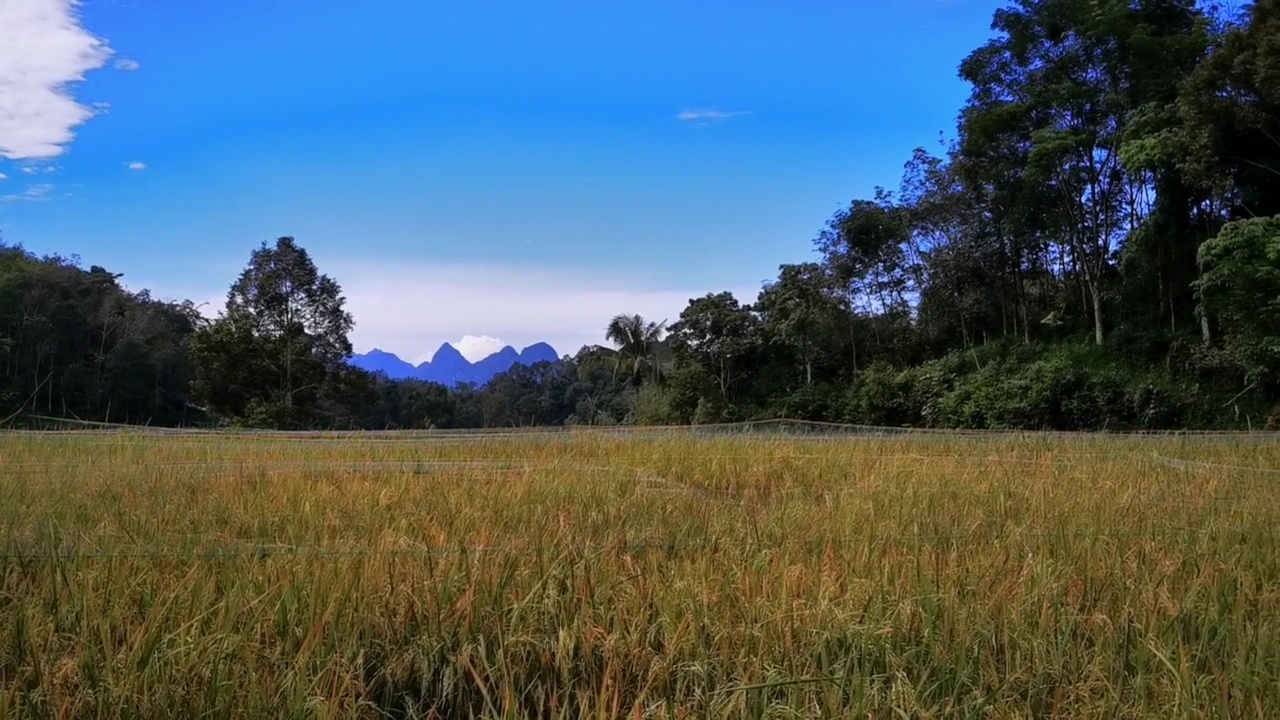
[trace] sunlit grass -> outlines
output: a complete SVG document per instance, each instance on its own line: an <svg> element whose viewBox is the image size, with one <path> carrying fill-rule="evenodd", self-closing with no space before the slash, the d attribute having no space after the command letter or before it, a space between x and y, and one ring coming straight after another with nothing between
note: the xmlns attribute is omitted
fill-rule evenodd
<svg viewBox="0 0 1280 720"><path fill-rule="evenodd" d="M0 542L5 556L0 598L0 717L1262 717L1280 707L1280 447L1258 440L901 437L830 439L583 434L569 436L308 438L84 435L0 437Z"/></svg>

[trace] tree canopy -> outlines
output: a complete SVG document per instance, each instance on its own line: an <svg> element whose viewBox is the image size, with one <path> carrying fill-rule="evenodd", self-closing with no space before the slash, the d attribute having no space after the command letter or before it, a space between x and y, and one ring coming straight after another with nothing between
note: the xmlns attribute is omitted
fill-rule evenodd
<svg viewBox="0 0 1280 720"><path fill-rule="evenodd" d="M336 281L319 272L308 253L290 237L280 237L272 247L265 243L252 253L248 266L229 290L225 309L217 320L197 332L191 342L196 363L195 392L208 399L210 409L219 416L275 426L309 426L315 419L308 415L342 372L353 350L348 335L354 325L351 315L344 310L345 300Z"/></svg>

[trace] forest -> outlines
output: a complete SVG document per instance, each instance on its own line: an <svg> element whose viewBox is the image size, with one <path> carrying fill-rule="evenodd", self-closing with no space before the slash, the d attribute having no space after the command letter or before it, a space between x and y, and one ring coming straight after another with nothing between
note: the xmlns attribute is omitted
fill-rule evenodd
<svg viewBox="0 0 1280 720"><path fill-rule="evenodd" d="M784 265L750 303L722 291L694 298L669 325L620 311L601 331L605 341L553 363L515 367L481 387L394 381L350 367L352 328L339 278L322 273L296 239L286 236L255 249L217 318L205 318L192 303L163 302L122 286L121 275L72 257L38 256L15 244L0 244L0 422L10 426L69 420L163 426L323 429L451 428L708 423L784 418L887 426L1095 430L1269 427L1280 421L1280 18L1280 0L1259 0L1238 11L1191 0L1019 0L994 13L991 39L959 62L958 74L971 88L951 134L910 154L898 185L852 201L824 223L816 217L812 262Z"/></svg>

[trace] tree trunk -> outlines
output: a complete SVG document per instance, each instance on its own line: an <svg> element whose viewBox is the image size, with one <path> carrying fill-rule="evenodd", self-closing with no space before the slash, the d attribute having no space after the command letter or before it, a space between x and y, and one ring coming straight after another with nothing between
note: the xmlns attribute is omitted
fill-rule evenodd
<svg viewBox="0 0 1280 720"><path fill-rule="evenodd" d="M1096 287L1091 287L1090 292L1092 299L1092 309L1094 322L1095 344L1101 346L1104 341L1103 312L1101 299Z"/></svg>
<svg viewBox="0 0 1280 720"><path fill-rule="evenodd" d="M1020 322L1024 343L1030 344L1029 315L1027 307L1027 302L1021 267L1021 259L1015 259L1014 266L1014 274L1015 316Z"/></svg>

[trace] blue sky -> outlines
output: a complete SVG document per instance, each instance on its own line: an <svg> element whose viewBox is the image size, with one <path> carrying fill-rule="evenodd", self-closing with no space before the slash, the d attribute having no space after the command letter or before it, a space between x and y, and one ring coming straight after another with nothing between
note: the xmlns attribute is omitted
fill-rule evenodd
<svg viewBox="0 0 1280 720"><path fill-rule="evenodd" d="M378 346L416 361L449 340L474 357L502 341L518 346L545 339L565 354L600 338L607 317L624 310L673 321L690 297L730 289L747 302L782 263L812 259L811 240L838 207L880 185L895 187L912 148L937 144L939 131L950 132L968 89L956 77L957 62L986 39L996 0L892 0L858 3L708 2L474 2L280 0L2 0L0 15L0 233L38 253L56 252L122 272L129 287L218 305L255 246L292 234L343 287L358 325L352 339L358 351Z"/></svg>

